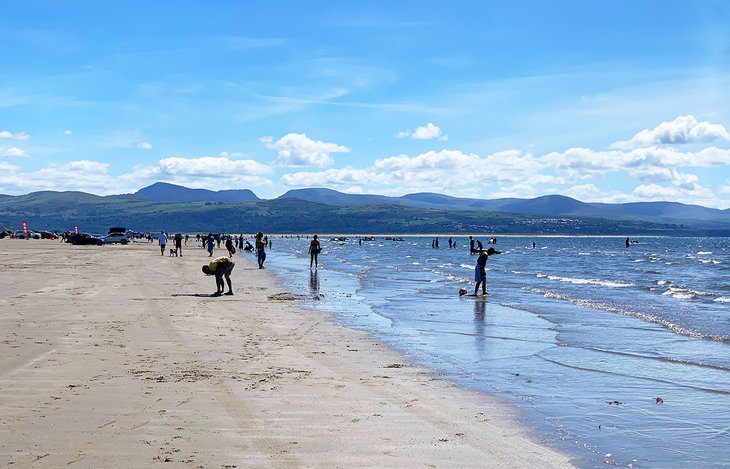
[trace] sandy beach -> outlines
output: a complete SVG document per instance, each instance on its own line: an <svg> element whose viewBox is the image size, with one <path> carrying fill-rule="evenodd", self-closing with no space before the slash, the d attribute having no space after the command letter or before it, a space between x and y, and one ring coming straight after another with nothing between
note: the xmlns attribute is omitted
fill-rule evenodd
<svg viewBox="0 0 730 469"><path fill-rule="evenodd" d="M233 274L235 297L210 298L215 282L199 271L208 258L202 249L190 246L181 258L162 257L156 244L93 247L64 245L55 241L1 240L2 277L0 303L0 460L8 467L143 467L166 463L173 467L570 467L570 458L535 442L512 410L494 398L465 390L420 367L363 332L336 326L326 315L301 309L283 293L292 293L268 271L254 268L252 259L239 257Z"/></svg>

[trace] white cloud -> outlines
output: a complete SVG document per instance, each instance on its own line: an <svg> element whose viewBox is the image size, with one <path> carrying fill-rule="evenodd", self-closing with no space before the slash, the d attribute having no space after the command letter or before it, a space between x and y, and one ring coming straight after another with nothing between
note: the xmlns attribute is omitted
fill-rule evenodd
<svg viewBox="0 0 730 469"><path fill-rule="evenodd" d="M414 140L426 140L438 138L439 140L446 141L449 137L446 135L442 135L441 129L437 126L430 122L425 126L419 126L413 131L408 130L402 131L397 134L397 138L402 138L409 137Z"/></svg>
<svg viewBox="0 0 730 469"><path fill-rule="evenodd" d="M141 142L137 144L137 148L147 150L152 148L152 146L150 143L146 142Z"/></svg>
<svg viewBox="0 0 730 469"><path fill-rule="evenodd" d="M0 138L11 139L17 140L20 141L26 141L30 139L30 135L24 132L14 133L13 133L9 131L0 131Z"/></svg>
<svg viewBox="0 0 730 469"><path fill-rule="evenodd" d="M70 130L65 130L64 132L64 136L65 135L69 136L72 135L73 132Z"/></svg>
<svg viewBox="0 0 730 469"><path fill-rule="evenodd" d="M364 169L342 168L344 169L329 169L324 171L314 172L303 172L291 173L283 175L282 179L287 186L294 187L308 187L350 185L362 185L374 183L387 183L387 179L371 171Z"/></svg>
<svg viewBox="0 0 730 469"><path fill-rule="evenodd" d="M252 160L232 160L220 157L206 157L194 158L173 157L163 159L154 165L137 165L129 172L118 174L109 174L110 165L102 162L86 160L73 161L63 164L51 164L36 171L23 172L20 167L0 162L0 187L10 193L26 193L39 190L77 190L99 194L115 194L133 192L146 185L159 181L174 183L196 188L206 188L214 190L269 186L273 183L265 176L272 172L272 168Z"/></svg>
<svg viewBox="0 0 730 469"><path fill-rule="evenodd" d="M334 163L331 153L346 153L351 151L348 147L329 142L316 141L309 138L305 134L289 133L275 142L273 141L272 137L263 137L259 139L268 148L276 150L278 154L277 162L283 166L326 166Z"/></svg>
<svg viewBox="0 0 730 469"><path fill-rule="evenodd" d="M205 175L212 176L219 175L224 176L229 175L262 175L271 173L272 169L268 166L260 163L254 160L233 160L226 157L206 157L192 158L172 157L159 160L159 168L166 173L173 175Z"/></svg>
<svg viewBox="0 0 730 469"><path fill-rule="evenodd" d="M628 149L667 144L708 143L718 139L729 140L730 136L722 124L712 124L708 122L698 122L693 115L678 116L674 121L664 121L652 130L646 129L639 132L630 139L625 141L619 141L612 144L610 148L619 149Z"/></svg>
<svg viewBox="0 0 730 469"><path fill-rule="evenodd" d="M22 157L27 156L27 152L25 150L15 147L3 148L5 147L0 147L0 157Z"/></svg>

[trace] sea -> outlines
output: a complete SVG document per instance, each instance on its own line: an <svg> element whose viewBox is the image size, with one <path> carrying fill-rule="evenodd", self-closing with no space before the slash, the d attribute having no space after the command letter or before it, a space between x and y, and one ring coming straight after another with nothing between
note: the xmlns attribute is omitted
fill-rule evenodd
<svg viewBox="0 0 730 469"><path fill-rule="evenodd" d="M441 376L471 389L495 396L517 408L523 422L532 428L538 440L572 454L580 467L728 467L730 459L730 238L637 237L627 248L623 237L527 237L498 236L493 247L502 252L489 257L487 268L488 297L459 296L461 287L473 293L476 256L470 255L468 237L450 237L457 247L449 249L448 236L438 236L440 249L431 248L435 236L366 239L321 236L322 251L318 269L310 270L307 251L310 239L273 237L266 265L278 275L287 291L306 294L305 307L326 312L342 325L362 329L406 354L412 361L436 370ZM487 245L488 236L475 236Z"/></svg>

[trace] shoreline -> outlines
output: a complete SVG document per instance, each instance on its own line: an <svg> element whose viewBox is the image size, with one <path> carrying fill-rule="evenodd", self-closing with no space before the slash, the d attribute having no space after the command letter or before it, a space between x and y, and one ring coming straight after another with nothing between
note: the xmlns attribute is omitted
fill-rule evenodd
<svg viewBox="0 0 730 469"><path fill-rule="evenodd" d="M530 429L517 421L516 411L499 400L440 379L434 371L410 363L406 356L363 331L337 326L329 315L270 297L285 290L274 273L254 269L250 260L238 255L233 277L235 297L209 298L196 296L213 290L213 280L198 273L208 257L199 246L183 250L184 258L161 257L156 245L74 247L52 241L27 243L9 240L0 243L8 279L2 290L2 365L0 369L0 449L7 464L15 467L64 465L82 461L82 466L117 465L143 466L161 461L202 467L241 464L257 466L352 466L413 467L431 463L439 466L570 467L570 457L531 440Z"/></svg>

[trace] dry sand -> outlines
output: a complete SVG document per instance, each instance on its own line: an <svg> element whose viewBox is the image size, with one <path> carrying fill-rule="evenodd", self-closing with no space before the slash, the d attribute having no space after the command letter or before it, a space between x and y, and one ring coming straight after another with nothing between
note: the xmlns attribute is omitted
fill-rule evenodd
<svg viewBox="0 0 730 469"><path fill-rule="evenodd" d="M259 467L568 467L569 458L527 439L528 431L517 423L512 410L492 398L461 389L428 370L408 363L406 358L364 333L336 326L325 314L298 309L296 302L268 298L284 291L269 272L255 269L249 260L239 259L233 275L236 296L215 298L196 296L214 291L214 280L199 273L207 259L202 249L190 247L182 258L161 257L156 245L77 247L46 240L0 240L2 279L0 294L0 464L11 467L147 467L157 465L212 468Z"/></svg>

